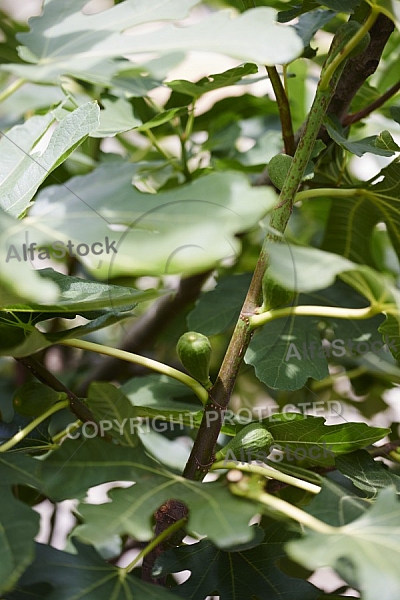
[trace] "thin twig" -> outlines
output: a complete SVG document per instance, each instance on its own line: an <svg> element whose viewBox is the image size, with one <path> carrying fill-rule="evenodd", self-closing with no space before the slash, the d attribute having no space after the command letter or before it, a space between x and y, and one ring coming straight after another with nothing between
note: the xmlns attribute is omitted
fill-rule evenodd
<svg viewBox="0 0 400 600"><path fill-rule="evenodd" d="M279 75L275 66L265 66L275 94L281 123L282 135L284 143L284 150L287 155L293 156L295 152L294 134L293 130L290 106L286 92Z"/></svg>
<svg viewBox="0 0 400 600"><path fill-rule="evenodd" d="M373 458L378 457L390 458L389 454L397 448L400 447L400 440L395 440L378 447L374 447L370 450L368 451L369 453Z"/></svg>
<svg viewBox="0 0 400 600"><path fill-rule="evenodd" d="M77 396L60 381L43 365L35 358L32 356L23 357L15 358L16 361L23 365L40 381L49 387L56 391L65 393L68 397L70 410L83 422L87 422L96 423L94 415L81 401Z"/></svg>
<svg viewBox="0 0 400 600"><path fill-rule="evenodd" d="M359 121L365 118L374 111L381 107L385 102L397 93L400 89L400 81L395 84L373 102L369 105L359 111L355 113L349 114L343 118L342 123L343 126L346 127Z"/></svg>

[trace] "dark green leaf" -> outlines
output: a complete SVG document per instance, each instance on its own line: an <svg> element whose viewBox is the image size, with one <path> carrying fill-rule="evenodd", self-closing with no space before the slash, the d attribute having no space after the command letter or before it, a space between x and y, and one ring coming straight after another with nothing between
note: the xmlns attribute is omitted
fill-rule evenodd
<svg viewBox="0 0 400 600"><path fill-rule="evenodd" d="M292 460L296 450L302 449L302 453L298 452L298 456L309 464L333 465L335 456L342 455L367 446L381 439L391 431L386 428L371 427L364 423L358 423L348 422L335 425L326 425L323 417L308 416L301 420L295 420L284 423L268 423L268 429L274 438L275 446L280 445L282 449Z"/></svg>
<svg viewBox="0 0 400 600"><path fill-rule="evenodd" d="M40 476L40 462L31 458L14 454L0 453L0 462L1 476L0 485L8 485L17 483L24 484L34 487L39 488L42 484Z"/></svg>
<svg viewBox="0 0 400 600"><path fill-rule="evenodd" d="M130 424L132 419L136 419L139 413L122 391L111 384L99 382L93 382L89 387L87 403L97 422L102 423L103 431L116 440L119 444L132 447L136 446L138 442L137 434L135 428L131 429Z"/></svg>
<svg viewBox="0 0 400 600"><path fill-rule="evenodd" d="M164 574L190 570L192 576L175 590L177 597L189 600L204 600L207 596L217 594L225 600L234 600L240 598L259 598L271 600L313 600L319 597L320 591L306 581L290 577L279 570L277 564L285 555L281 545L292 536L284 532L280 523L267 527L263 544L248 550L227 552L219 549L207 540L171 551L160 558L155 565L160 565Z"/></svg>
<svg viewBox="0 0 400 600"><path fill-rule="evenodd" d="M196 399L194 403L184 402L191 393L187 386L171 378L164 375L153 374L148 376L130 379L120 388L134 406L137 414L142 417L157 417L171 419L179 418L188 419L187 423L190 424L190 419L193 419L199 412L198 400Z"/></svg>
<svg viewBox="0 0 400 600"><path fill-rule="evenodd" d="M328 368L325 353L319 351L321 344L320 334L318 328L318 319L311 317L302 317L294 318L290 316L269 323L256 332L245 355L245 362L252 365L259 380L272 388L290 390L300 389L310 377L317 380L321 380L328 376Z"/></svg>
<svg viewBox="0 0 400 600"><path fill-rule="evenodd" d="M201 332L205 335L213 335L222 332L229 326L234 324L237 320L251 280L251 273L246 273L221 278L214 289L204 294L197 303L195 307L189 314L187 320L189 330Z"/></svg>
<svg viewBox="0 0 400 600"><path fill-rule="evenodd" d="M151 600L172 600L175 596L163 588L146 583L116 567L105 563L92 547L74 541L78 554L70 554L42 544L36 544L36 558L34 563L23 575L18 585L17 591L7 596L7 600L24 600L30 597L30 590L35 591L35 584L47 583L52 588L44 595L45 600L74 600L81 597L87 600L130 600L144 598Z"/></svg>
<svg viewBox="0 0 400 600"><path fill-rule="evenodd" d="M185 80L177 80L166 82L166 85L176 92L197 98L209 91L233 85L249 75L257 73L258 69L256 65L247 62L246 64L230 69L222 73L212 74L199 80L195 83Z"/></svg>
<svg viewBox="0 0 400 600"><path fill-rule="evenodd" d="M327 116L324 120L324 124L331 138L338 144L350 152L360 157L367 152L381 156L391 157L398 148L390 135L386 131L377 136L372 136L356 141L349 141L345 136L344 131L339 122L332 119Z"/></svg>
<svg viewBox="0 0 400 600"><path fill-rule="evenodd" d="M65 339L72 338L81 337L100 329L117 323L132 316L131 312L122 312L110 310L110 311L96 318L87 324L53 333L43 333L36 328L33 324L20 320L19 317L14 315L5 317L0 316L0 355L19 357L27 356L47 347L56 344ZM50 313L46 316L54 317L54 313Z"/></svg>
<svg viewBox="0 0 400 600"><path fill-rule="evenodd" d="M39 529L39 514L31 509L25 504L15 499L11 491L4 487L1 492L0 501L0 551L1 555L0 568L0 593L9 590L14 585L28 565L31 563L34 557L34 538Z"/></svg>
<svg viewBox="0 0 400 600"><path fill-rule="evenodd" d="M347 198L334 198L326 228L325 239L322 247L326 250L335 252L357 262L370 264L375 267L375 261L372 257L372 239L377 223L382 222L386 224L387 230L397 256L400 257L400 221L398 208L400 189L400 163L397 158L388 166L382 169L373 180L365 184L358 184L360 187L354 200ZM358 223L363 223L363 227L358 227ZM323 189L320 196L324 195ZM378 183L373 182L378 179Z"/></svg>
<svg viewBox="0 0 400 600"><path fill-rule="evenodd" d="M254 513L254 507L249 503L232 496L224 482L217 481L204 484L187 480L169 471L148 456L139 445L134 449L104 442L98 438L65 442L60 449L51 454L43 463L44 492L54 499L71 498L84 495L88 488L104 482L120 480L136 482L131 488L110 491L112 502L100 505L81 504L79 509L86 523L76 530L77 535L96 543L116 534L128 533L141 541L152 538L152 519L154 511L168 499L175 498L187 504L189 511L188 531L207 536L219 547L250 541L254 532L247 524Z"/></svg>
<svg viewBox="0 0 400 600"><path fill-rule="evenodd" d="M329 8L337 12L353 13L356 7L360 4L360 0L325 0L321 1L319 0L315 0L320 4Z"/></svg>
<svg viewBox="0 0 400 600"><path fill-rule="evenodd" d="M52 441L48 430L49 420L46 420L38 425L14 446L12 452L19 452L37 454L42 454L52 448ZM23 416L15 412L12 420L8 422L0 421L0 441L5 442L17 434L32 421L32 417ZM31 468L36 471L33 464Z"/></svg>
<svg viewBox="0 0 400 600"><path fill-rule="evenodd" d="M335 463L339 471L351 480L355 486L371 495L375 496L380 489L393 485L398 493L400 493L400 477L388 469L383 463L376 461L364 450L359 450L354 452L337 457Z"/></svg>
<svg viewBox="0 0 400 600"><path fill-rule="evenodd" d="M309 46L310 42L314 36L316 32L333 19L336 14L332 11L322 9L318 9L299 16L298 21L295 26L294 26L298 34L302 39L305 47Z"/></svg>

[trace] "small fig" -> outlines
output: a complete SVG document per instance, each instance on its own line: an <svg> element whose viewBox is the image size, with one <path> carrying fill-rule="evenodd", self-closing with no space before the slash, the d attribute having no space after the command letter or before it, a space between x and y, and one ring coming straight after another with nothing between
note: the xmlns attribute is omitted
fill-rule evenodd
<svg viewBox="0 0 400 600"><path fill-rule="evenodd" d="M265 312L272 309L276 309L293 301L295 294L294 292L287 289L273 279L269 274L268 269L263 278L262 286L263 294L263 303L260 312Z"/></svg>
<svg viewBox="0 0 400 600"><path fill-rule="evenodd" d="M248 457L255 454L255 459L258 452L268 449L273 445L274 440L270 432L260 423L250 423L242 429L221 449L215 454L215 461L222 461L227 455L228 451L239 458L244 455Z"/></svg>
<svg viewBox="0 0 400 600"><path fill-rule="evenodd" d="M272 182L277 189L282 190L285 181L289 170L293 160L293 157L285 154L279 154L273 157L272 157L268 164L268 174Z"/></svg>
<svg viewBox="0 0 400 600"><path fill-rule="evenodd" d="M58 401L66 399L67 395L62 392L58 392L51 389L45 385L38 382L29 382L22 385L15 393L13 399L13 406L16 412L24 416L33 417L39 416L47 410Z"/></svg>
<svg viewBox="0 0 400 600"><path fill-rule="evenodd" d="M202 384L207 389L212 386L209 376L209 370L212 348L208 337L200 333L191 331L184 334L179 339L176 347L177 353L182 364L191 376Z"/></svg>

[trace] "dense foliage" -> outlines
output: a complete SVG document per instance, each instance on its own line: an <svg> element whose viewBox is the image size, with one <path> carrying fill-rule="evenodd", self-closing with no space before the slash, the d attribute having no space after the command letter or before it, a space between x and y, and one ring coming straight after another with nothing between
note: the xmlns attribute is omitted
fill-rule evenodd
<svg viewBox="0 0 400 600"><path fill-rule="evenodd" d="M400 446L396 388L400 381L400 165L396 140L400 119L398 58L400 0L302 0L128 0L103 2L44 0L41 14L22 24L4 10L1 14L0 125L0 328L1 410L0 433L0 595L7 600L74 600L205 598L285 600L352 598L394 600L400 588ZM62 501L71 499L69 531L61 532ZM327 584L318 568L331 567L340 577Z"/></svg>

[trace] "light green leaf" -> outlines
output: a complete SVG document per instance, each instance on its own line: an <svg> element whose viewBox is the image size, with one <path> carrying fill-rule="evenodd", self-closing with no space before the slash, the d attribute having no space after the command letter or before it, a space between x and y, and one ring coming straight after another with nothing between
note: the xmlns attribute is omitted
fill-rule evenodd
<svg viewBox="0 0 400 600"><path fill-rule="evenodd" d="M270 244L268 248L271 276L287 288L302 292L309 292L325 288L334 282L335 277L339 275L341 279L363 296L372 304L376 303L385 304L390 313L396 314L396 306L399 302L399 294L390 278L366 266L357 264L340 256L314 248L279 244Z"/></svg>
<svg viewBox="0 0 400 600"><path fill-rule="evenodd" d="M55 302L59 294L59 290L56 284L49 280L44 280L32 267L29 261L18 262L18 270L12 260L7 260L10 250L10 246L8 242L8 237L15 228L19 229L22 223L8 216L0 207L0 256L1 264L0 279L1 289L0 306L3 308L8 306L20 304L29 298L33 302L38 302L47 303Z"/></svg>
<svg viewBox="0 0 400 600"><path fill-rule="evenodd" d="M151 129L159 126L170 121L175 117L187 113L187 107L178 107L169 110L163 111L144 123L142 126L137 127L137 131L147 131Z"/></svg>
<svg viewBox="0 0 400 600"><path fill-rule="evenodd" d="M165 421L159 420L157 424L154 420L152 425L157 431L147 427L146 421L143 427L138 427L138 434L146 450L149 454L168 468L182 473L189 457L189 450L187 440L183 437L186 433L181 420L174 424L171 419ZM171 440L164 434L168 431L177 432L179 436L175 439Z"/></svg>
<svg viewBox="0 0 400 600"><path fill-rule="evenodd" d="M0 568L0 594L12 588L24 571L34 558L34 538L37 534L39 529L39 514L35 512L23 502L17 501L9 488L2 488L0 499L0 551L1 555Z"/></svg>
<svg viewBox="0 0 400 600"><path fill-rule="evenodd" d="M55 120L54 114L49 111L46 115L40 116L34 116L30 118L22 125L17 125L8 130L4 136L0 139L0 149L3 157L0 169L1 181L1 185L13 176L13 172L27 159L26 154L30 152L43 136L51 125ZM28 160L32 163L32 158Z"/></svg>
<svg viewBox="0 0 400 600"><path fill-rule="evenodd" d="M137 127L142 123L134 116L132 106L128 101L123 98L111 97L104 97L101 101L103 108L100 112L100 125L95 131L91 133L91 137L112 137L119 133L127 131Z"/></svg>
<svg viewBox="0 0 400 600"><path fill-rule="evenodd" d="M32 117L24 125L13 128L0 141L0 154L10 157L6 161L4 169L0 167L0 206L12 216L18 217L25 211L39 186L53 170L65 160L77 146L83 142L87 135L98 127L99 119L99 108L96 102L88 102L63 118L52 134L46 149L41 153L35 150L35 146L54 119L50 114L42 117Z"/></svg>
<svg viewBox="0 0 400 600"><path fill-rule="evenodd" d="M151 600L172 600L176 597L164 588L144 582L116 567L106 563L96 552L92 547L74 541L77 550L76 554L67 553L42 544L36 544L36 558L34 563L23 575L19 582L18 587L30 597L32 588L41 593L41 585L46 584L41 596L47 600L76 600L81 597L90 600L130 600L144 598ZM11 595L10 600L20 597L17 591L16 596Z"/></svg>
<svg viewBox="0 0 400 600"><path fill-rule="evenodd" d="M281 151L282 145L281 132L269 128L265 133L261 134L252 148L246 152L237 154L243 165L265 165L274 156Z"/></svg>
<svg viewBox="0 0 400 600"><path fill-rule="evenodd" d="M162 294L155 290L140 290L133 288L107 284L86 280L82 278L64 275L50 268L33 271L39 275L37 285L45 290L47 281L54 282L58 289L57 301L53 303L46 302L40 303L32 302L28 296L19 299L19 303L1 305L1 308L5 308L16 313L21 312L52 313L65 313L69 315L74 314L83 314L104 309L111 309L122 308L131 310L141 301L147 301Z"/></svg>
<svg viewBox="0 0 400 600"><path fill-rule="evenodd" d="M270 272L272 277L289 290L294 290L300 292L309 292L327 287L333 283L338 273L351 270L355 267L354 263L340 256L313 248L283 244L270 244L268 247L268 252L270 263Z"/></svg>
<svg viewBox="0 0 400 600"><path fill-rule="evenodd" d="M345 272L340 274L340 278L356 290L372 304L377 303L385 307L388 314L397 314L400 303L400 293L395 287L390 278L366 266L357 266L354 270Z"/></svg>
<svg viewBox="0 0 400 600"><path fill-rule="evenodd" d="M308 530L303 539L289 542L286 547L289 556L307 568L314 569L325 566L332 566L344 580L361 593L364 600L393 600L398 593L399 585L400 535L400 505L392 487L381 491L375 504L359 518L346 525L333 529L332 533L321 533Z"/></svg>
<svg viewBox="0 0 400 600"><path fill-rule="evenodd" d="M95 14L83 15L82 11L88 0L73 0L66 5L61 0L45 0L42 15L31 20L31 31L18 36L23 46L19 48L20 56L29 63L37 63L33 65L6 65L8 69L29 80L40 81L57 81L60 75L66 74L104 85L110 85L110 80L121 71L126 71L132 64L126 60L114 60L126 55L141 52L153 52L152 45L145 44L148 33L144 35L123 35L126 30L147 23L185 18L198 0L130 0Z"/></svg>
<svg viewBox="0 0 400 600"><path fill-rule="evenodd" d="M98 76L98 81L109 80L122 67L114 59L131 54L152 53L171 53L179 51L199 50L205 52L218 52L245 61L261 64L283 64L291 61L301 54L303 47L300 39L293 28L275 23L276 12L272 8L261 7L236 16L231 10L222 10L206 15L201 21L188 26L163 25L150 32L135 31L134 27L145 23L183 19L199 0L128 0L105 11L82 18L81 11L87 0L75 0L68 3L68 7L60 0L46 0L42 16L31 21L31 32L17 36L25 46L20 53L23 59L37 65L6 65L7 69L24 78L37 81L55 81L62 73L82 78ZM129 36L123 33L129 28Z"/></svg>
<svg viewBox="0 0 400 600"><path fill-rule="evenodd" d="M79 337L133 316L130 311L135 307L138 301L146 301L160 294L154 290L143 291L124 287L103 284L61 274L50 268L36 271L22 265L11 274L18 292L8 292L7 286L1 297L2 303L0 315L0 355L13 356L26 356L67 338ZM41 333L35 326L40 321L57 317L74 318L78 314L92 321L90 323L57 332ZM25 289L27 282L34 282L39 302L33 302L32 297L36 299L30 289ZM56 292L49 297L47 292L49 283L54 285ZM23 286L19 284L18 277L26 273L26 280Z"/></svg>
<svg viewBox="0 0 400 600"><path fill-rule="evenodd" d="M82 242L89 249L96 243L102 242L102 253L99 257L90 252L77 258L100 279L125 275L151 275L181 273L190 274L214 267L222 260L236 255L240 249L237 233L253 227L277 203L274 191L253 187L244 175L237 173L214 173L172 190L153 194L142 193L132 186L133 167L131 163L115 161L105 164L87 175L71 179L66 186L51 186L42 190L23 225L10 232L7 243L21 247L27 231L30 239L36 239L38 245L53 244L55 240L72 241L75 248ZM31 238L30 227L34 227L35 237Z"/></svg>
<svg viewBox="0 0 400 600"><path fill-rule="evenodd" d="M9 97L1 103L0 110L0 122L4 128L4 122L11 126L18 122L22 122L24 115L41 112L45 109L56 106L65 101L65 93L62 88L51 85L40 85L27 82ZM33 118L37 119L39 117L31 117L28 121L32 121ZM46 113L51 117L51 112Z"/></svg>

